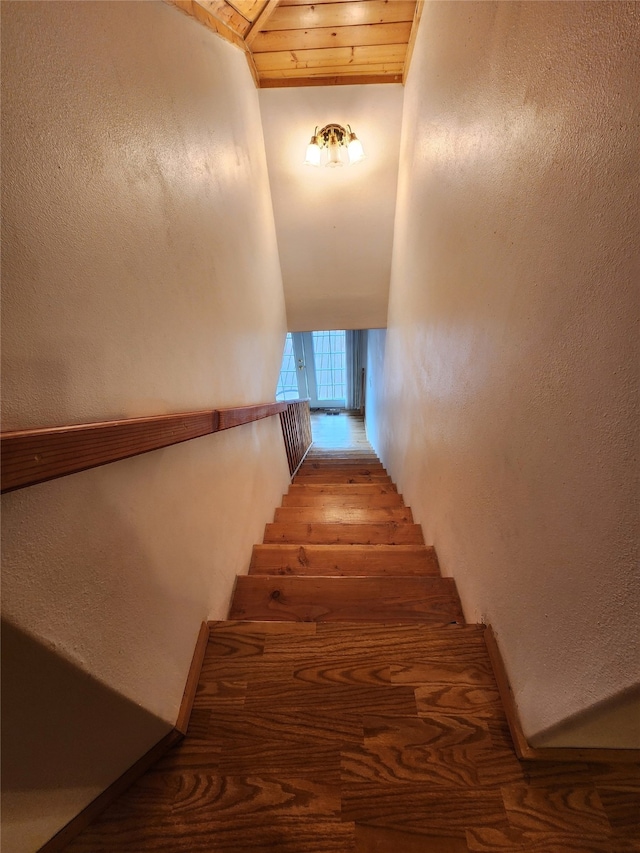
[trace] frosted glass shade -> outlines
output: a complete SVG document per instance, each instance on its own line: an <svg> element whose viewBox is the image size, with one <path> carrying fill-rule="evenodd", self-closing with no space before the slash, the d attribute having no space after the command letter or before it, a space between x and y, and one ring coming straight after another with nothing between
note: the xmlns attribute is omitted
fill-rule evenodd
<svg viewBox="0 0 640 853"><path fill-rule="evenodd" d="M320 166L321 156L321 150L319 145L314 140L308 145L304 165L316 166Z"/></svg>
<svg viewBox="0 0 640 853"><path fill-rule="evenodd" d="M365 158L363 147L360 141L352 133L352 137L348 145L348 154L350 165L359 162Z"/></svg>
<svg viewBox="0 0 640 853"><path fill-rule="evenodd" d="M331 167L342 166L342 162L340 158L340 145L335 141L330 142L328 147L329 153L329 157L327 165Z"/></svg>

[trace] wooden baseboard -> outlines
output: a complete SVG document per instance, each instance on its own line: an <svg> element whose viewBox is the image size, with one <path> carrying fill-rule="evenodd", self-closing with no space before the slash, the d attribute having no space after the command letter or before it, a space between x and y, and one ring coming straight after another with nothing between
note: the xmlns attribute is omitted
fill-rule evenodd
<svg viewBox="0 0 640 853"><path fill-rule="evenodd" d="M588 748L562 748L558 747L536 748L530 746L523 732L517 707L498 645L492 627L488 624L484 633L485 641L517 756L521 760L538 761L569 762L574 761L600 763L633 763L640 762L640 750L632 749Z"/></svg>
<svg viewBox="0 0 640 853"><path fill-rule="evenodd" d="M182 735L186 735L195 697L199 679L209 638L210 630L207 622L203 622L201 625L186 683L183 697L175 725L175 729Z"/></svg>
<svg viewBox="0 0 640 853"><path fill-rule="evenodd" d="M184 693L175 726L157 743L47 842L40 849L37 853L59 853L84 829L118 797L124 792L169 750L178 744L186 734L210 632L208 624L203 622L200 629L186 682Z"/></svg>
<svg viewBox="0 0 640 853"><path fill-rule="evenodd" d="M96 798L40 848L39 853L60 853L66 846L119 796L123 793L142 775L170 749L183 739L183 735L174 728L166 735Z"/></svg>

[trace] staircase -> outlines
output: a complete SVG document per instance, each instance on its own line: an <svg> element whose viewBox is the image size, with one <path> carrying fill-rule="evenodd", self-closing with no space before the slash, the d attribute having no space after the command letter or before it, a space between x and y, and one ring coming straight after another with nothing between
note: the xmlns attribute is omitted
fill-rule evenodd
<svg viewBox="0 0 640 853"><path fill-rule="evenodd" d="M210 634L187 736L73 841L67 850L87 852L202 851L208 853L558 853L607 853L636 849L637 812L633 798L639 772L629 765L522 763L516 759L480 625L465 625L454 582L440 574L434 549L424 544L422 532L370 447L361 442L359 451L311 449L260 544L254 547L249 574L238 578L227 622L210 623Z"/></svg>
<svg viewBox="0 0 640 853"><path fill-rule="evenodd" d="M465 622L453 579L441 577L434 549L425 545L420 525L414 524L412 514L372 449L333 452L312 448L303 462L272 524L267 524L263 544L254 546L249 574L238 578L228 618L235 620L323 622L415 622L436 627Z"/></svg>

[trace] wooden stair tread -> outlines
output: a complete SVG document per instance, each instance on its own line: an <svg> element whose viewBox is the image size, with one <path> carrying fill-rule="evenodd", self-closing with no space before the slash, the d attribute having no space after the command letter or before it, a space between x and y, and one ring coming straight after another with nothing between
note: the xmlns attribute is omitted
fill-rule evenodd
<svg viewBox="0 0 640 853"><path fill-rule="evenodd" d="M264 543L277 543L344 544L424 544L421 525L404 522L392 522L368 524L350 524L311 522L289 522L287 523L273 523L265 525Z"/></svg>
<svg viewBox="0 0 640 853"><path fill-rule="evenodd" d="M238 576L229 616L230 619L260 619L268 621L335 621L346 620L367 622L382 619L415 621L444 626L454 622L464 623L464 619L453 580L449 578L427 577L316 577L248 576Z"/></svg>
<svg viewBox="0 0 640 853"><path fill-rule="evenodd" d="M312 507L280 507L275 510L274 522L279 523L301 522L346 523L356 524L383 523L389 521L413 523L413 519L411 509L403 506L397 507L388 507L366 508L324 505Z"/></svg>
<svg viewBox="0 0 640 853"><path fill-rule="evenodd" d="M297 491L282 496L282 507L310 507L323 506L369 508L392 507L405 506L401 495L396 492L385 494L360 495L338 494L316 494L305 491L306 487L302 487Z"/></svg>
<svg viewBox="0 0 640 853"><path fill-rule="evenodd" d="M367 461L363 459L359 459L351 462L345 459L312 459L306 458L300 467L300 471L357 471L363 468L368 471L374 471L378 474L386 474L387 472L381 462Z"/></svg>
<svg viewBox="0 0 640 853"><path fill-rule="evenodd" d="M317 465L323 467L329 466L334 468L363 466L365 467L384 468L383 464L377 457L359 456L337 458L326 456L321 457L315 456L311 456L308 454L305 459L303 464L310 466Z"/></svg>
<svg viewBox="0 0 640 853"><path fill-rule="evenodd" d="M249 574L332 575L362 576L393 575L440 575L435 548L423 545L379 545L275 544L254 545Z"/></svg>
<svg viewBox="0 0 640 853"><path fill-rule="evenodd" d="M369 465L382 468L384 463L376 456L371 454L362 454L347 456L325 455L318 456L310 452L305 457L304 464L309 466L313 465L333 467L363 465Z"/></svg>
<svg viewBox="0 0 640 853"><path fill-rule="evenodd" d="M308 452L308 456L316 456L324 458L345 458L360 457L373 458L379 460L378 456L372 448L370 444L362 444L355 448L342 447L340 448L323 448L313 444Z"/></svg>
<svg viewBox="0 0 640 853"><path fill-rule="evenodd" d="M196 850L238 853L468 853L472 851L526 853L609 853L636 850L638 766L597 766L588 762L520 764L506 735L506 718L495 696L482 626L332 622L230 622L210 624L210 635L187 736L65 849L72 853L107 853ZM396 676L411 673L414 680L397 684Z"/></svg>
<svg viewBox="0 0 640 853"><path fill-rule="evenodd" d="M634 794L640 779L640 769L584 763L523 765L515 757L485 640L484 625L464 625L454 580L440 577L434 549L423 544L309 544L319 530L396 528L408 531L418 525L277 522L267 528L305 533L301 543L255 545L249 575L238 578L229 622L209 623L210 631L187 737L69 846L69 853L175 850L274 851L281 853L458 853L505 851L591 851L595 853L637 849L630 833L638 824ZM279 518L317 511L354 518L354 513L405 510L394 484L322 484L292 485ZM358 456L357 466L370 465L369 444L362 442L368 457Z"/></svg>
<svg viewBox="0 0 640 853"><path fill-rule="evenodd" d="M354 451L352 454L345 451L338 453L331 452L327 450L320 451L311 449L307 454L305 458L313 461L317 460L321 462L327 461L329 462L334 460L338 462L356 462L361 461L366 463L373 462L380 462L380 458L374 453L366 453L363 451Z"/></svg>
<svg viewBox="0 0 640 853"><path fill-rule="evenodd" d="M351 466L345 465L328 467L326 466L306 466L302 464L295 475L304 479L312 479L316 477L336 477L336 482L340 482L344 477L353 476L368 476L380 479L387 477L391 480L387 472L384 468L364 465Z"/></svg>
<svg viewBox="0 0 640 853"><path fill-rule="evenodd" d="M391 478L386 474L373 472L368 469L360 469L354 472L325 471L300 472L294 477L294 482L305 484L306 482L319 484L324 483L346 484L369 483L391 483Z"/></svg>

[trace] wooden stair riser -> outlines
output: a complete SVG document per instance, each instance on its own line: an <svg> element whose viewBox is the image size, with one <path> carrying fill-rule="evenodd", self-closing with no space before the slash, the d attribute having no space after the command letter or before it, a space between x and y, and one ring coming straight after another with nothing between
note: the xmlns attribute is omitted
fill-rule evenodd
<svg viewBox="0 0 640 853"><path fill-rule="evenodd" d="M344 462L350 464L382 464L381 460L374 454L369 454L360 452L349 454L342 454L338 455L326 453L319 453L312 450L307 452L306 460L315 462L340 463Z"/></svg>
<svg viewBox="0 0 640 853"><path fill-rule="evenodd" d="M424 544L421 526L406 523L348 524L296 523L276 524L266 524L264 543L319 544Z"/></svg>
<svg viewBox="0 0 640 853"><path fill-rule="evenodd" d="M296 474L293 482L299 484L346 484L385 483L390 484L392 481L388 475L371 473L367 474L363 473L333 473L315 472L313 473Z"/></svg>
<svg viewBox="0 0 640 853"><path fill-rule="evenodd" d="M369 442L365 440L356 442L352 444L345 444L341 446L332 448L324 447L319 443L314 441L311 446L310 450L313 454L331 456L339 456L364 455L377 457L377 455Z"/></svg>
<svg viewBox="0 0 640 853"><path fill-rule="evenodd" d="M369 496L363 495L341 495L311 494L298 491L293 493L283 495L282 503L283 507L349 507L367 509L374 509L386 507L403 507L404 503L401 495L397 493L391 493L384 495L373 495Z"/></svg>
<svg viewBox="0 0 640 853"><path fill-rule="evenodd" d="M263 544L254 546L249 573L266 575L367 576L436 576L440 574L436 553L434 547L419 545L348 545L275 545Z"/></svg>
<svg viewBox="0 0 640 853"><path fill-rule="evenodd" d="M435 625L464 624L464 619L454 583L450 578L381 577L377 578L361 577L354 578L238 576L229 618L272 621L357 621L395 620Z"/></svg>
<svg viewBox="0 0 640 853"><path fill-rule="evenodd" d="M310 523L351 523L364 524L392 522L404 522L413 523L411 509L407 507L386 507L373 509L350 507L320 506L322 507L281 507L275 510L274 522L278 523L301 522Z"/></svg>

